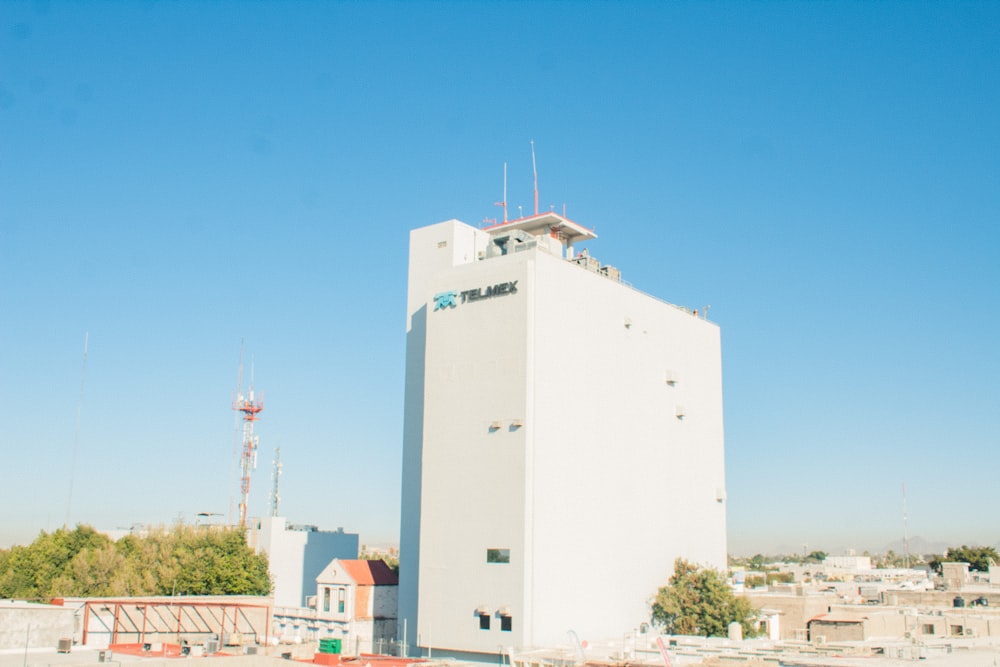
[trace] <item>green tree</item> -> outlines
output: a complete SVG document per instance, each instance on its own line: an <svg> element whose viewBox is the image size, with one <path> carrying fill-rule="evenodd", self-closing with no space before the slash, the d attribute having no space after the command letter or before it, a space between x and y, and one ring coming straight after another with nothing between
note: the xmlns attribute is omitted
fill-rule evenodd
<svg viewBox="0 0 1000 667"><path fill-rule="evenodd" d="M155 529L145 537L127 536L115 543L89 526L78 526L74 531L58 530L51 534L42 533L29 547L18 546L0 552L0 597L30 599L70 596L214 595L266 595L271 589L267 558L249 548L243 532L237 529L199 529L178 525L169 530Z"/></svg>
<svg viewBox="0 0 1000 667"><path fill-rule="evenodd" d="M676 559L673 573L667 585L659 589L652 606L652 622L671 634L702 636L727 636L729 624L735 621L741 624L744 636L748 637L756 635L756 612L745 598L735 596L723 575L715 570L698 567L682 559Z"/></svg>
<svg viewBox="0 0 1000 667"><path fill-rule="evenodd" d="M944 556L934 556L927 562L933 570L939 573L941 572L941 562L969 562L970 570L983 572L988 571L991 564L1000 564L1000 555L994 547L971 547L963 545L959 547L949 547Z"/></svg>
<svg viewBox="0 0 1000 667"><path fill-rule="evenodd" d="M3 568L0 572L0 597L14 597L26 599L40 599L72 595L71 591L65 588L65 583L71 576L72 563L79 553L91 548L99 548L111 543L111 539L86 525L79 525L73 530L59 529L51 533L42 532L30 546L14 546L4 560Z"/></svg>

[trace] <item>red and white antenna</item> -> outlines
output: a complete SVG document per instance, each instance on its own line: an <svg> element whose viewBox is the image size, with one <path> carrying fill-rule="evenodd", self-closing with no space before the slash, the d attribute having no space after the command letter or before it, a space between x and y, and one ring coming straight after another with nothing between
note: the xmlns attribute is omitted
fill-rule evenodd
<svg viewBox="0 0 1000 667"><path fill-rule="evenodd" d="M251 474L256 467L259 438L254 435L254 423L259 420L258 413L263 410L264 405L263 400L255 398L253 378L253 362L251 368L251 378L248 395L244 395L240 386L233 404L233 409L243 414L243 443L240 461L240 489L241 497L239 505L239 528L246 528ZM242 361L240 373L242 382Z"/></svg>
<svg viewBox="0 0 1000 667"><path fill-rule="evenodd" d="M504 215L503 216L503 222L506 223L508 222L507 208L507 164L505 161L504 166L504 179L503 198L502 202L495 202L494 205L497 206L502 206Z"/></svg>
<svg viewBox="0 0 1000 667"><path fill-rule="evenodd" d="M538 189L537 170L535 157L534 144L533 140L530 141L531 146L532 158L534 181L534 215L538 215L539 211L538 204Z"/></svg>

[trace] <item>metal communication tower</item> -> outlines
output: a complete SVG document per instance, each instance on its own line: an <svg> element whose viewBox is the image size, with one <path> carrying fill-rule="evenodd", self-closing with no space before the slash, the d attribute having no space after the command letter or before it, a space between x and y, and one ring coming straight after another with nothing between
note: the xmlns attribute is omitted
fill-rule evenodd
<svg viewBox="0 0 1000 667"><path fill-rule="evenodd" d="M280 459L280 446L275 451L275 458L273 462L272 477L271 506L271 517L279 517L279 504L280 500L279 485L280 477L282 469L282 465Z"/></svg>
<svg viewBox="0 0 1000 667"><path fill-rule="evenodd" d="M256 467L259 438L253 434L254 422L259 420L258 413L264 409L263 400L255 400L253 384L251 383L248 394L238 393L232 407L243 414L243 440L240 462L241 481L240 485L239 522L240 528L245 528L247 524L247 511L251 474Z"/></svg>

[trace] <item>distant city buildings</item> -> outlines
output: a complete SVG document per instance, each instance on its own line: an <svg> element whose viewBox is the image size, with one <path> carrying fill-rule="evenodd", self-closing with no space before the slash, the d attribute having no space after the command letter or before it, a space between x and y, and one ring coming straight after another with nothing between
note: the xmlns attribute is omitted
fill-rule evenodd
<svg viewBox="0 0 1000 667"><path fill-rule="evenodd" d="M551 212L479 230L455 219L411 231L410 243L398 630L415 654L495 657L500 646L557 645L569 639L620 636L649 622L649 599L670 577L676 557L720 569L726 568L726 522L720 335L718 327L698 314L637 291L621 280L620 271L575 248L597 237L592 231Z"/></svg>

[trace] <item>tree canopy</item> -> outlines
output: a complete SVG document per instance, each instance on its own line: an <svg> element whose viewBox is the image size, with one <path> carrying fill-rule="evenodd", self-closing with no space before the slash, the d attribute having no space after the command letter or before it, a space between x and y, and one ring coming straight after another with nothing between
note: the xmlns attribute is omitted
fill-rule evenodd
<svg viewBox="0 0 1000 667"><path fill-rule="evenodd" d="M252 553L241 530L228 528L177 526L171 529L152 530L144 537L129 535L115 542L88 526L80 525L73 530L60 529L50 534L42 532L31 545L0 550L0 598L44 599L54 597L84 597L162 595L264 595L271 591L267 555Z"/></svg>
<svg viewBox="0 0 1000 667"><path fill-rule="evenodd" d="M929 560L930 567L937 572L941 573L941 562L969 562L970 570L984 572L988 571L991 564L1000 564L1000 555L994 547L972 547L963 545L959 547L949 547L944 556L935 556Z"/></svg>
<svg viewBox="0 0 1000 667"><path fill-rule="evenodd" d="M727 636L729 624L735 621L741 624L744 636L749 637L758 633L755 626L756 612L747 599L735 596L722 573L712 569L700 568L682 559L676 559L673 573L667 585L660 588L652 605L652 622L671 634L702 636Z"/></svg>

